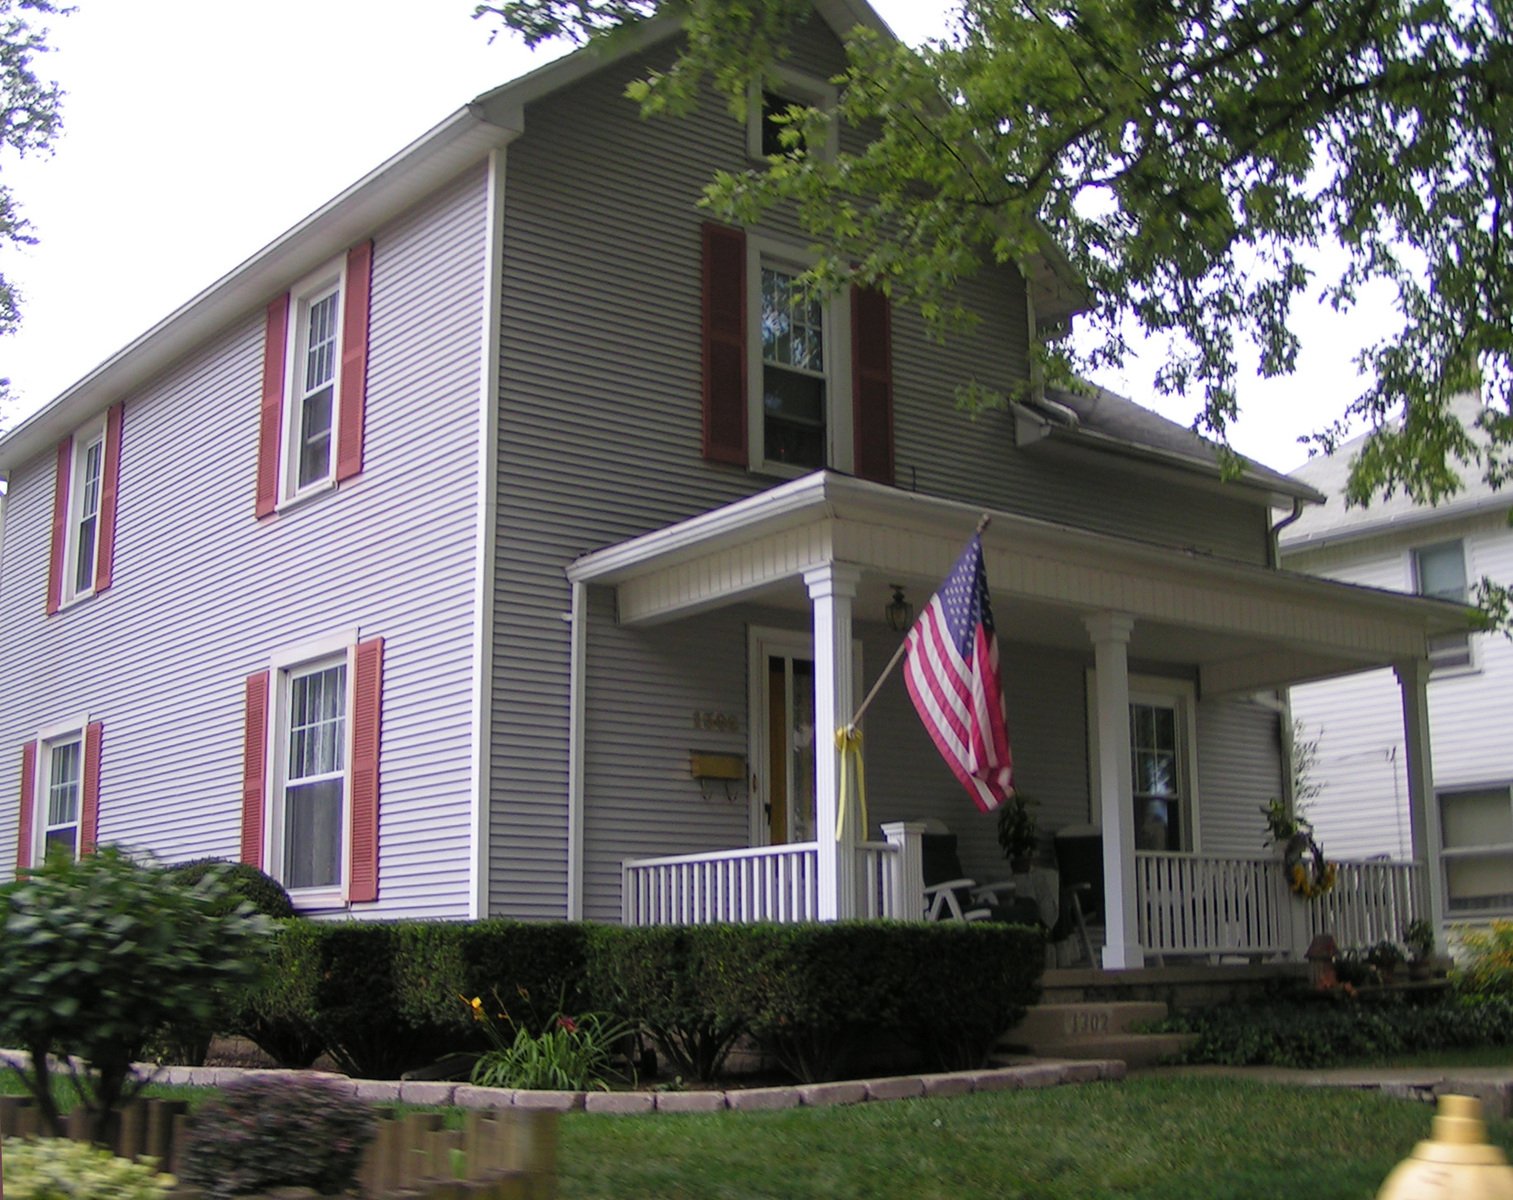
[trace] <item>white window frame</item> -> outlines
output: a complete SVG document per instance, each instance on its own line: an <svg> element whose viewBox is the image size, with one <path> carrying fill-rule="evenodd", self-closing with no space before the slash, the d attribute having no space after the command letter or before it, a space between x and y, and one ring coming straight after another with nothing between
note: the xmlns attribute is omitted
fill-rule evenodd
<svg viewBox="0 0 1513 1200"><path fill-rule="evenodd" d="M1175 708L1178 752L1179 791L1188 843L1179 853L1200 853L1202 846L1198 778L1198 758L1196 708L1196 688L1191 681L1165 677L1131 674L1129 678L1129 704L1151 704L1169 706ZM1089 776L1091 785L1090 822L1101 827L1102 821L1098 718L1096 698L1096 670L1088 667L1086 678L1087 719L1089 751Z"/></svg>
<svg viewBox="0 0 1513 1200"><path fill-rule="evenodd" d="M1454 785L1435 789L1435 819L1439 821L1441 856L1439 868L1443 873L1446 903L1450 904L1449 883L1449 867L1456 862L1480 859L1500 859L1508 864L1508 869L1513 873L1513 842L1460 846L1449 845L1445 827L1445 801L1449 796L1503 793L1509 806L1513 809L1513 786L1507 780L1485 784ZM1496 918L1503 919L1513 913L1513 905L1480 909L1450 909L1449 916L1454 920L1474 922Z"/></svg>
<svg viewBox="0 0 1513 1200"><path fill-rule="evenodd" d="M839 99L838 89L826 80L782 66L769 67L767 80L754 82L749 86L747 96L747 154L753 161L767 162L763 153L764 93L778 94L796 103L834 113ZM833 159L838 151L838 122L833 117L828 125L825 144L817 149L824 158Z"/></svg>
<svg viewBox="0 0 1513 1200"><path fill-rule="evenodd" d="M813 255L794 244L755 233L746 237L747 269L748 466L753 472L793 479L823 468L850 473L854 463L851 340L852 317L849 288L820 299L823 323L826 439L824 461L818 468L775 462L766 458L764 410L764 367L762 351L762 268L774 268L799 275L813 264Z"/></svg>
<svg viewBox="0 0 1513 1200"><path fill-rule="evenodd" d="M52 772L52 757L54 749L76 743L79 748L77 793L74 820L74 859L79 857L82 828L85 782L88 777L89 765L86 760L89 717L85 714L73 719L49 725L39 730L36 736L36 762L33 781L31 842L28 861L35 866L45 861L48 834L52 828L67 828L66 824L51 826L48 819Z"/></svg>
<svg viewBox="0 0 1513 1200"><path fill-rule="evenodd" d="M345 904L351 879L351 830L353 723L357 630L349 630L282 648L269 657L270 683L267 759L269 767L264 809L264 832L268 874L284 883L295 906L301 910L337 908ZM288 871L285 859L286 801L285 791L288 771L291 684L295 677L338 665L346 667L344 702L343 787L340 826L341 849L339 877L335 884L294 889L287 886Z"/></svg>
<svg viewBox="0 0 1513 1200"><path fill-rule="evenodd" d="M74 432L68 464L67 523L64 541L62 590L59 603L66 605L94 595L101 548L101 523L106 469L109 449L107 416L103 415ZM99 446L99 472L95 491L93 543L88 558L87 586L78 586L80 568L83 564L80 528L85 518L85 474L89 449Z"/></svg>
<svg viewBox="0 0 1513 1200"><path fill-rule="evenodd" d="M280 471L279 509L335 489L340 426L344 319L347 300L345 258L337 258L291 288L285 353ZM308 348L310 307L334 294L335 298L333 357L330 381L331 393L330 430L325 474L300 486L299 478L305 370Z"/></svg>
<svg viewBox="0 0 1513 1200"><path fill-rule="evenodd" d="M1460 637L1464 639L1464 661L1459 661L1460 655L1459 648L1452 654L1443 649L1437 652L1431 647L1429 651L1431 674L1436 679L1456 675L1477 673L1480 669L1477 640L1469 629L1462 635L1439 635L1443 637ZM1424 596L1433 595L1423 590L1421 575L1421 556L1427 552L1443 550L1453 547L1459 551L1466 592L1459 598L1461 603L1468 602L1471 575L1466 543L1463 538L1449 538L1412 547L1408 554L1409 583L1411 592Z"/></svg>

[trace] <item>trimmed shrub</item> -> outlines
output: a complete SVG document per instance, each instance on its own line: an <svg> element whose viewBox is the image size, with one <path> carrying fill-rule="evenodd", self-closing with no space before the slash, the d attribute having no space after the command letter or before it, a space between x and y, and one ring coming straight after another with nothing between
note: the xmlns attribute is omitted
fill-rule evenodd
<svg viewBox="0 0 1513 1200"><path fill-rule="evenodd" d="M121 1158L85 1142L59 1138L31 1139L10 1138L3 1143L3 1193L12 1200L161 1200L174 1184L173 1177L157 1173L151 1165Z"/></svg>
<svg viewBox="0 0 1513 1200"><path fill-rule="evenodd" d="M719 926L661 926L636 928L599 927L591 934L592 988L600 1005L632 1016L659 1045L680 1074L708 1082L718 1074L733 1043L748 1030L745 1015L728 1004L719 1010L717 981L722 977L730 943Z"/></svg>
<svg viewBox="0 0 1513 1200"><path fill-rule="evenodd" d="M262 980L244 994L242 1031L278 1060L287 1062L293 1050L301 1056L313 1046L326 1051L344 1071L360 1077L395 1078L408 1069L431 1061L457 1041L456 1035L435 1024L411 1021L395 987L395 957L403 925L378 922L321 923L295 918L282 923L275 941L272 961Z"/></svg>
<svg viewBox="0 0 1513 1200"><path fill-rule="evenodd" d="M205 857L164 868L169 877L178 883L190 886L196 885L208 875L214 874L221 882L225 897L222 906L228 912L243 900L252 906L252 910L271 918L287 918L294 915L293 905L287 892L277 880L249 864Z"/></svg>
<svg viewBox="0 0 1513 1200"><path fill-rule="evenodd" d="M309 1187L326 1196L344 1192L353 1185L363 1152L377 1130L374 1111L319 1078L248 1079L229 1085L197 1111L191 1121L180 1159L180 1177L214 1200L256 1194L280 1187Z"/></svg>
<svg viewBox="0 0 1513 1200"><path fill-rule="evenodd" d="M1160 1024L1162 1030L1197 1033L1198 1039L1183 1056L1186 1062L1316 1068L1351 1060L1379 1059L1406 1053L1513 1043L1513 1001L1503 998L1443 998L1427 1003L1415 1003L1390 995L1367 1002L1333 994L1305 994L1290 1002L1222 1006L1177 1015Z"/></svg>
<svg viewBox="0 0 1513 1200"><path fill-rule="evenodd" d="M515 1024L537 1033L545 1031L559 1013L573 1014L604 1005L588 992L588 945L591 927L581 923L533 922L493 919L467 923L407 923L395 927L394 982L400 1014L414 1025L448 1031L454 1044L483 1045L466 1002L475 996L496 996L508 1009Z"/></svg>

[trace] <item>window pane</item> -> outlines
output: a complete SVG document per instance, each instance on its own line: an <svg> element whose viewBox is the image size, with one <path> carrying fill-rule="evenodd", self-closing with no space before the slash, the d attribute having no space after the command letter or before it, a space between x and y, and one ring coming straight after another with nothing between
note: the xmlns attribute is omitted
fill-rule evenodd
<svg viewBox="0 0 1513 1200"><path fill-rule="evenodd" d="M774 114L784 114L793 102L787 98L774 93L764 91L762 98L762 154L766 156L779 155L791 153L782 145L781 130L786 126L781 126L773 120Z"/></svg>
<svg viewBox="0 0 1513 1200"><path fill-rule="evenodd" d="M77 822L81 768L81 744L75 741L51 746L50 763L47 826L52 827Z"/></svg>
<svg viewBox="0 0 1513 1200"><path fill-rule="evenodd" d="M307 318L306 361L304 393L308 394L330 384L334 378L337 333L336 322L337 293L334 291L309 304Z"/></svg>
<svg viewBox="0 0 1513 1200"><path fill-rule="evenodd" d="M290 690L290 745L288 775L290 783L340 772L344 769L344 751L345 665L338 665L294 677Z"/></svg>
<svg viewBox="0 0 1513 1200"><path fill-rule="evenodd" d="M825 465L826 434L825 423L825 384L823 379L794 373L770 366L764 370L764 457L769 461L817 469Z"/></svg>
<svg viewBox="0 0 1513 1200"><path fill-rule="evenodd" d="M73 825L62 828L47 831L45 839L44 854L63 853L70 858L77 858L77 825Z"/></svg>
<svg viewBox="0 0 1513 1200"><path fill-rule="evenodd" d="M74 591L80 593L87 591L94 585L96 526L98 522L93 515L81 521L77 530Z"/></svg>
<svg viewBox="0 0 1513 1200"><path fill-rule="evenodd" d="M1491 855L1484 857L1454 859L1446 863L1448 906L1451 912L1466 913L1513 909L1513 856Z"/></svg>
<svg viewBox="0 0 1513 1200"><path fill-rule="evenodd" d="M291 786L287 790L285 863L286 869L286 886L292 889L335 885L340 882L343 779L338 778Z"/></svg>
<svg viewBox="0 0 1513 1200"><path fill-rule="evenodd" d="M329 474L332 406L332 388L329 386L305 399L302 406L298 477L298 486L303 487L323 479Z"/></svg>
<svg viewBox="0 0 1513 1200"><path fill-rule="evenodd" d="M1414 552L1418 591L1423 595L1455 601L1465 600L1466 594L1466 580L1464 554L1461 543L1457 541L1420 549Z"/></svg>
<svg viewBox="0 0 1513 1200"><path fill-rule="evenodd" d="M824 371L823 322L823 306L817 298L804 298L796 282L796 276L765 266L762 270L762 304L761 325L764 362L818 373Z"/></svg>
<svg viewBox="0 0 1513 1200"><path fill-rule="evenodd" d="M1506 788L1486 791L1442 794L1440 799L1444 847L1452 849L1492 845L1513 845L1513 808Z"/></svg>

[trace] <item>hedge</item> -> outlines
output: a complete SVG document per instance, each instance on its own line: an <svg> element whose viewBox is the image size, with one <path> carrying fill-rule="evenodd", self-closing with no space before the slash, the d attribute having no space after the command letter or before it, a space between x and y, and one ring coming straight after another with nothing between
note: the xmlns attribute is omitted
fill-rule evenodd
<svg viewBox="0 0 1513 1200"><path fill-rule="evenodd" d="M352 1074L390 1078L451 1052L480 1046L465 999L494 996L514 1021L539 1030L557 1013L601 1011L643 1029L662 1046L680 1073L707 1079L716 1073L733 1042L744 1034L800 1080L832 1078L873 1054L872 1069L920 1063L935 1070L976 1065L1038 995L1044 943L1039 931L997 923L941 924L874 922L638 928L570 923L477 922L317 923L294 919L283 922L268 975L241 997L229 1022L282 1062L308 1064L322 1048Z"/></svg>

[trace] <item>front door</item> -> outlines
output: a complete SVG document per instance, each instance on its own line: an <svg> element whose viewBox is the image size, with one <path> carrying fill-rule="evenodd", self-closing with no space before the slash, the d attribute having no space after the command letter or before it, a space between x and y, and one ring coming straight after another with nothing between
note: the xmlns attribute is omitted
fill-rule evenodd
<svg viewBox="0 0 1513 1200"><path fill-rule="evenodd" d="M814 717L814 666L811 659L778 647L764 647L762 670L765 694L766 734L764 759L766 770L762 817L767 841L772 844L814 841L815 800Z"/></svg>

